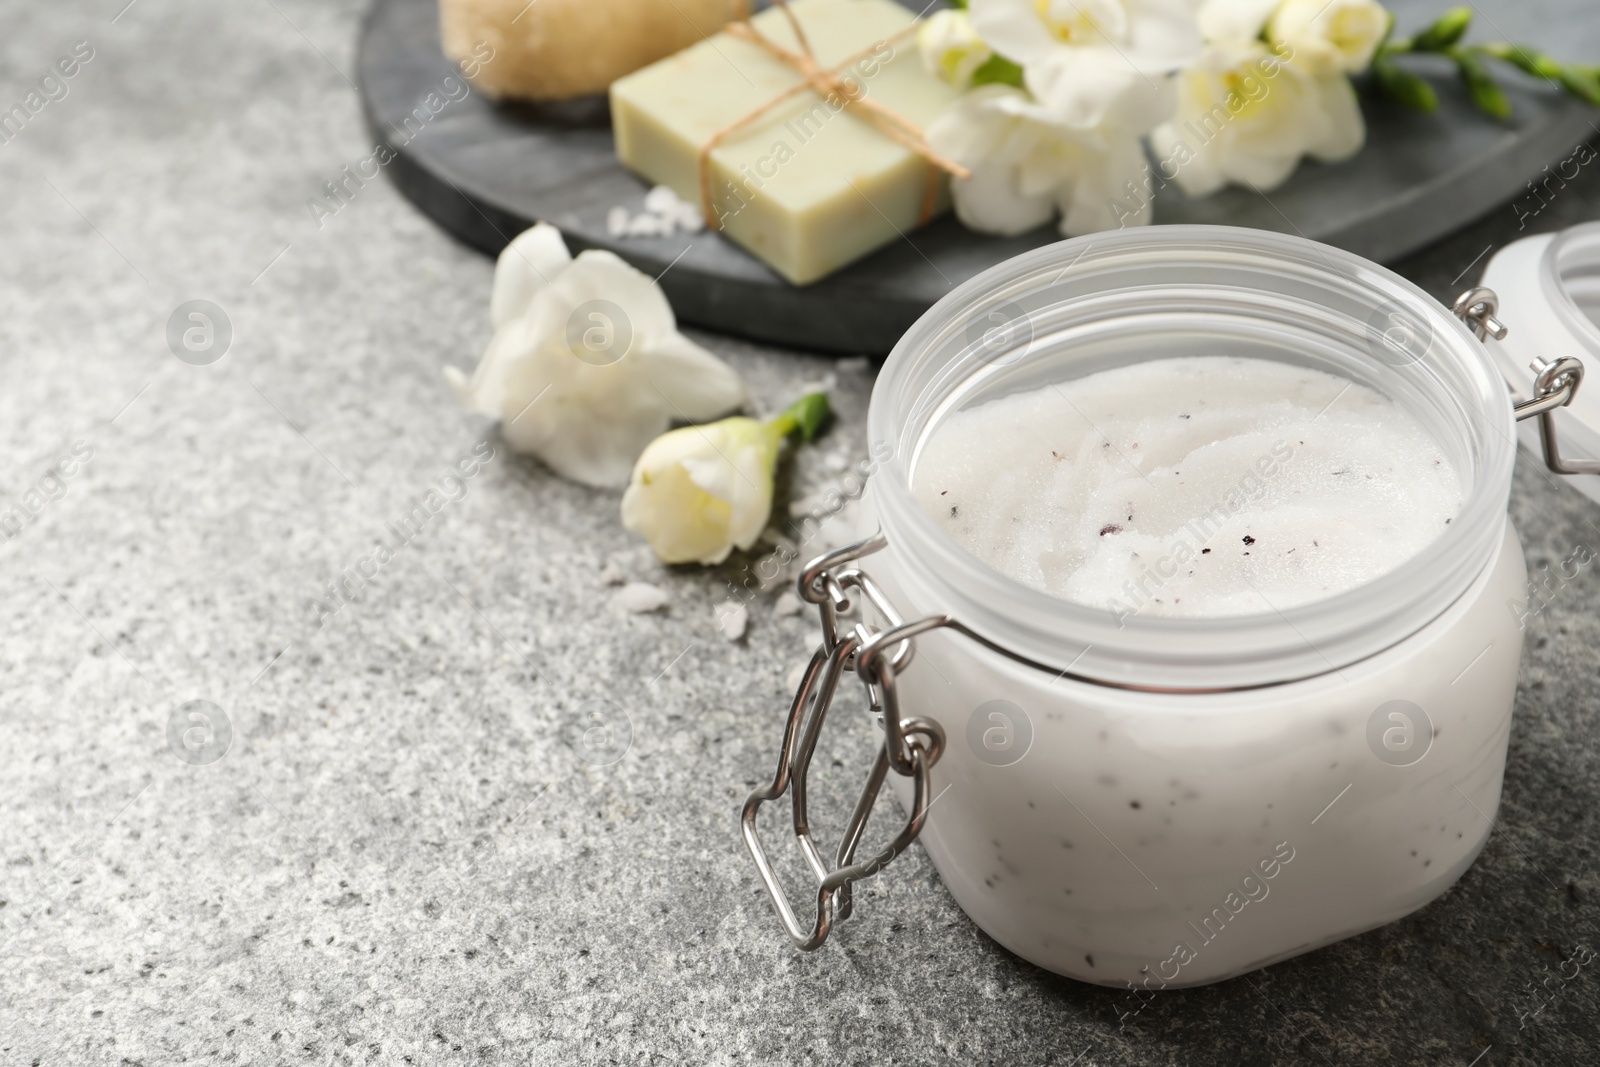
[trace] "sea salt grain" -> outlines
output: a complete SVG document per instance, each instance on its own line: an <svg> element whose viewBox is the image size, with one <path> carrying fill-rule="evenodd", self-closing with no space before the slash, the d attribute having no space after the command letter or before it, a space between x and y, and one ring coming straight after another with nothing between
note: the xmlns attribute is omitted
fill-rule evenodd
<svg viewBox="0 0 1600 1067"><path fill-rule="evenodd" d="M718 627L724 637L731 642L738 642L745 634L748 623L748 608L744 605L725 601L715 609L715 613Z"/></svg>
<svg viewBox="0 0 1600 1067"><path fill-rule="evenodd" d="M631 582L622 587L616 595L616 601L626 611L636 614L640 614L658 611L666 607L670 601L670 596L663 590L649 583Z"/></svg>
<svg viewBox="0 0 1600 1067"><path fill-rule="evenodd" d="M1220 616L1280 611L1348 590L1398 568L1439 536L1462 507L1463 489L1449 459L1416 420L1378 392L1333 375L1267 360L1201 357L1149 361L995 399L955 413L935 430L917 463L913 491L928 514L970 553L1022 583L1076 602L1125 614Z"/></svg>
<svg viewBox="0 0 1600 1067"><path fill-rule="evenodd" d="M611 237L671 236L677 232L698 233L705 227L700 207L682 200L670 188L657 185L644 196L644 214L632 215L626 207L620 205L612 207L607 213L607 232Z"/></svg>
<svg viewBox="0 0 1600 1067"><path fill-rule="evenodd" d="M799 615L804 608L803 602L793 592L785 592L778 597L774 604L774 613L780 617L791 617Z"/></svg>

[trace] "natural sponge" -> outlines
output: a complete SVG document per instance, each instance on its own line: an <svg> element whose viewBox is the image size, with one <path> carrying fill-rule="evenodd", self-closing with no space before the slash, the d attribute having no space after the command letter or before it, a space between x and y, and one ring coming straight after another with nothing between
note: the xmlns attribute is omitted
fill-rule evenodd
<svg viewBox="0 0 1600 1067"><path fill-rule="evenodd" d="M471 60L478 69L473 85L493 97L557 100L605 91L612 81L714 34L744 9L740 0L440 0L442 48L456 63ZM485 45L492 50L492 58L484 61Z"/></svg>

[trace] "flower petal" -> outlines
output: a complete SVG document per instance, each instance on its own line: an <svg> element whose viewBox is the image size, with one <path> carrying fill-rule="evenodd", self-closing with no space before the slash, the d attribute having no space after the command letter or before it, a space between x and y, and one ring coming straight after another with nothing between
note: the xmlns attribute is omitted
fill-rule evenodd
<svg viewBox="0 0 1600 1067"><path fill-rule="evenodd" d="M1063 197L1061 231L1067 237L1135 225L1147 225L1152 217L1152 198L1145 194L1148 161L1137 137L1125 136L1114 141L1091 165L1084 168L1067 196ZM1135 195L1129 195L1130 187Z"/></svg>
<svg viewBox="0 0 1600 1067"><path fill-rule="evenodd" d="M502 434L513 450L535 454L561 476L593 487L616 488L626 484L636 459L648 444L666 430L671 419L663 408L647 404L627 405L627 399L614 393L597 398L580 391L552 389L536 401L526 417L502 424Z"/></svg>
<svg viewBox="0 0 1600 1067"><path fill-rule="evenodd" d="M503 249L496 261L491 300L491 323L497 330L525 310L536 292L557 278L572 260L558 229L546 223L539 223L519 235Z"/></svg>
<svg viewBox="0 0 1600 1067"><path fill-rule="evenodd" d="M985 42L998 53L1017 63L1025 65L1042 59L1059 49L1059 43L1049 31L1032 0L969 0L969 16L972 27Z"/></svg>
<svg viewBox="0 0 1600 1067"><path fill-rule="evenodd" d="M746 400L745 390L737 374L719 358L675 330L668 335L651 340L640 356L651 387L658 391L676 418L694 422L705 421L738 409Z"/></svg>
<svg viewBox="0 0 1600 1067"><path fill-rule="evenodd" d="M586 250L574 259L570 268L555 278L549 288L552 298L566 307L575 318L573 324L580 329L589 323L587 305L602 303L612 305L600 311L612 318L620 311L622 320L609 322L616 343L624 349L619 353L601 354L601 360L613 355L625 360L639 340L662 336L676 329L675 317L663 291L649 276L633 267L611 252L603 250Z"/></svg>
<svg viewBox="0 0 1600 1067"><path fill-rule="evenodd" d="M1129 59L1141 72L1154 75L1169 73L1193 61L1204 43L1190 0L1129 0L1131 46L1125 50Z"/></svg>
<svg viewBox="0 0 1600 1067"><path fill-rule="evenodd" d="M1141 134L1170 115L1171 99L1160 81L1137 70L1124 56L1110 48L1087 48L1061 49L1046 59L1026 67L1023 76L1028 89L1060 123L1075 130L1088 131L1111 123Z"/></svg>
<svg viewBox="0 0 1600 1067"><path fill-rule="evenodd" d="M1200 6L1197 13L1199 29L1206 39L1212 41L1248 41L1259 37L1280 0L1206 0Z"/></svg>
<svg viewBox="0 0 1600 1067"><path fill-rule="evenodd" d="M1354 89L1348 78L1340 73L1318 79L1322 100L1322 109L1328 120L1326 134L1309 147L1309 153L1321 162L1338 162L1350 158L1363 147L1366 132L1362 112Z"/></svg>
<svg viewBox="0 0 1600 1067"><path fill-rule="evenodd" d="M1048 192L1031 196L1022 195L1011 167L975 167L971 178L952 180L952 194L957 215L963 224L976 231L1012 237L1036 228L1050 221L1055 212L1054 197Z"/></svg>

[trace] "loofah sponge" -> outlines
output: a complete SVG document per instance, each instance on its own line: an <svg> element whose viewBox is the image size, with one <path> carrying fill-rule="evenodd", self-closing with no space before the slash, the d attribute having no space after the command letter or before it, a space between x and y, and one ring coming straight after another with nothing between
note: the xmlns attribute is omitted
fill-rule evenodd
<svg viewBox="0 0 1600 1067"><path fill-rule="evenodd" d="M612 81L716 33L743 9L740 0L440 0L441 32L444 53L454 61L475 65L474 85L490 96L555 101L605 91Z"/></svg>

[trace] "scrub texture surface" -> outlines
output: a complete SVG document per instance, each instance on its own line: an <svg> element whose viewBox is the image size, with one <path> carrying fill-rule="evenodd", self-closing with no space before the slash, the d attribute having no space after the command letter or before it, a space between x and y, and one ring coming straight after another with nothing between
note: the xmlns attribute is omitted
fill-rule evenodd
<svg viewBox="0 0 1600 1067"><path fill-rule="evenodd" d="M1073 601L1118 612L1216 617L1280 611L1347 591L1400 567L1441 534L1463 505L1463 489L1448 457L1418 422L1384 395L1332 374L1267 360L1212 356L1149 361L990 400L957 412L936 428L915 465L913 488L924 509L967 551L1017 581Z"/></svg>

